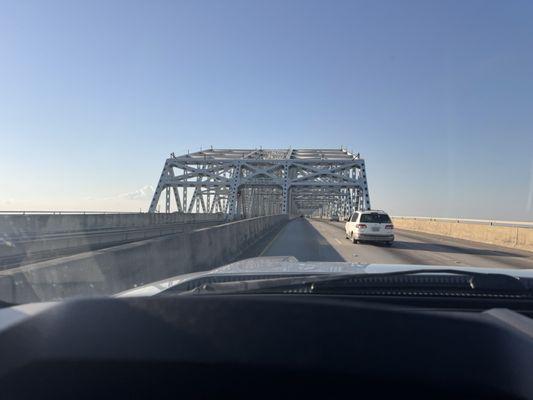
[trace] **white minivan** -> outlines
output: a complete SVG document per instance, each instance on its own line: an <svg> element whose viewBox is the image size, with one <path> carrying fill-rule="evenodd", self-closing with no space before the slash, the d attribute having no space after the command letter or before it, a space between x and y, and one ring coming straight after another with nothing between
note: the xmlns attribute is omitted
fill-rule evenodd
<svg viewBox="0 0 533 400"><path fill-rule="evenodd" d="M369 210L365 211L358 211L352 214L352 215L345 225L345 230L346 238L350 239L353 243L357 243L361 241L372 241L385 243L387 245L391 245L394 240L394 227L390 218L387 213L379 210Z"/></svg>

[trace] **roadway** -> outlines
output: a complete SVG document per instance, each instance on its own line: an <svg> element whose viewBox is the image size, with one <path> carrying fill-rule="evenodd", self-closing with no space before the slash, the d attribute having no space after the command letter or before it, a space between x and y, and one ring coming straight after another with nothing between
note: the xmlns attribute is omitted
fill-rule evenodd
<svg viewBox="0 0 533 400"><path fill-rule="evenodd" d="M269 235L244 254L243 257L262 256L293 256L302 261L345 261L364 264L372 263L387 264L417 264L459 266L525 268L533 268L533 253L519 250L416 232L396 229L394 244L390 247L378 244L353 244L345 238L343 222L332 222L314 219L296 218L289 222L280 230Z"/></svg>

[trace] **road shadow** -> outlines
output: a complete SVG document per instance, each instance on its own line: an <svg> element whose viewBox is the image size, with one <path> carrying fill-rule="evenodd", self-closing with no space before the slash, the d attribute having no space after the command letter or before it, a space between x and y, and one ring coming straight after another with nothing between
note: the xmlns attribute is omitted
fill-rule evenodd
<svg viewBox="0 0 533 400"><path fill-rule="evenodd" d="M334 247L329 244L324 236L308 221L304 218L295 218L280 229L275 229L268 233L251 247L241 254L240 259L263 256L291 256L295 257L300 261L313 261L344 262L346 261L337 251Z"/></svg>
<svg viewBox="0 0 533 400"><path fill-rule="evenodd" d="M456 245L451 245L432 243L408 242L399 240L395 240L392 248L416 251L423 251L459 254L483 256L508 257L528 258L526 255L499 250L494 250L478 248L467 247Z"/></svg>
<svg viewBox="0 0 533 400"><path fill-rule="evenodd" d="M246 248L238 257L236 257L235 261L243 260L248 258L259 257L263 251L275 238L281 231L285 228L286 224L280 224L275 226L264 234L257 240Z"/></svg>
<svg viewBox="0 0 533 400"><path fill-rule="evenodd" d="M312 238L316 240L316 245L312 244L310 246L318 246L319 259L311 259L305 260L298 258L302 261L321 261L342 262L346 261L336 249L331 245L327 242L326 237L319 232L307 219L301 218L299 219L305 223L311 234ZM316 251L310 251L310 253L315 254L318 252Z"/></svg>

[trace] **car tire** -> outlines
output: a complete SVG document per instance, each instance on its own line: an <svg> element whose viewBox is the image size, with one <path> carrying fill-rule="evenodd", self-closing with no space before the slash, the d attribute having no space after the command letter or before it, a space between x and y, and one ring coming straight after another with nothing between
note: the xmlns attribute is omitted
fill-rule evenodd
<svg viewBox="0 0 533 400"><path fill-rule="evenodd" d="M358 241L354 236L352 231L351 236L351 240L353 244L358 244Z"/></svg>

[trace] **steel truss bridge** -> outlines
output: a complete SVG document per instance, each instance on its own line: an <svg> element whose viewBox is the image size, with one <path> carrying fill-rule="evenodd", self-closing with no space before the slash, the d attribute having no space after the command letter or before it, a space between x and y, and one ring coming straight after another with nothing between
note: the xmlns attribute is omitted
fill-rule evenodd
<svg viewBox="0 0 533 400"><path fill-rule="evenodd" d="M343 149L210 149L179 156L172 155L166 160L148 212L159 212L162 204L165 212L198 213L226 213L230 219L279 214L306 214L325 215L336 213L342 216L350 215L353 211L370 209L370 201L364 159Z"/></svg>

